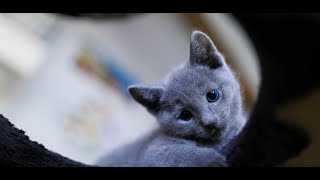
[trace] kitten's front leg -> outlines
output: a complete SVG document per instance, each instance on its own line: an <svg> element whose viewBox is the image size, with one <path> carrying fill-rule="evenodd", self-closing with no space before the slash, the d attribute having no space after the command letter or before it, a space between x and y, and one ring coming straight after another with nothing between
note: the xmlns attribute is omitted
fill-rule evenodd
<svg viewBox="0 0 320 180"><path fill-rule="evenodd" d="M214 148L204 147L198 146L197 151L198 149L198 154L193 158L199 158L196 160L197 164L196 166L211 167L227 167L228 165L226 158L222 155L217 152Z"/></svg>
<svg viewBox="0 0 320 180"><path fill-rule="evenodd" d="M192 141L188 143L183 147L180 148L186 150L181 154L184 156L186 160L184 164L184 166L197 167L227 167L228 165L225 157L217 152L214 147L206 147L198 144Z"/></svg>
<svg viewBox="0 0 320 180"><path fill-rule="evenodd" d="M148 147L144 153L141 163L145 166L162 167L226 167L227 165L225 158L214 150L213 148L206 147L197 145L194 141L178 140L171 141L166 140L166 141L157 142Z"/></svg>

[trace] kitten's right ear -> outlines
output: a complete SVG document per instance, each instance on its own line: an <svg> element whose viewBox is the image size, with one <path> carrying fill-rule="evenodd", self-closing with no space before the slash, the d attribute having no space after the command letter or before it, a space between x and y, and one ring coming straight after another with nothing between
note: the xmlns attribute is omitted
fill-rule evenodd
<svg viewBox="0 0 320 180"><path fill-rule="evenodd" d="M190 43L190 60L191 64L194 64L203 65L213 69L215 69L222 66L224 60L222 56L212 41L209 37L209 36L204 33L200 31L193 31L191 36Z"/></svg>
<svg viewBox="0 0 320 180"><path fill-rule="evenodd" d="M132 97L138 102L149 110L149 111L154 112L155 109L160 106L160 100L163 94L164 90L162 87L150 86L143 86L135 85L129 87L128 90Z"/></svg>

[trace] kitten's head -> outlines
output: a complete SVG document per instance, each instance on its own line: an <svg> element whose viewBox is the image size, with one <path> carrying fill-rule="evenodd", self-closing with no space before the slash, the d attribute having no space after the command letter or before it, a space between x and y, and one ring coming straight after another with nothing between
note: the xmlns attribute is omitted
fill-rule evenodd
<svg viewBox="0 0 320 180"><path fill-rule="evenodd" d="M212 142L218 142L227 136L228 138L238 133L243 124L241 105L241 95L239 85L234 75L225 62L224 59L208 36L200 31L194 31L191 36L190 57L189 61L184 65L171 72L163 84L156 86L141 86L137 85L129 87L129 92L135 100L147 108L147 110L156 116L162 129L173 135L186 138L193 138L201 140L209 140Z"/></svg>

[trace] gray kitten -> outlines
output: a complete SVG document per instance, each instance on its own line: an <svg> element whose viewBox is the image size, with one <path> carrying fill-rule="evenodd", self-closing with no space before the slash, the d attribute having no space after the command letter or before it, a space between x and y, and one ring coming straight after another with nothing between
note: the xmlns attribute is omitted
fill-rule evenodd
<svg viewBox="0 0 320 180"><path fill-rule="evenodd" d="M102 158L98 161L97 165L102 166L123 166L127 167L138 166L155 166L162 167L169 166L173 167L210 166L227 166L225 158L219 152L232 138L240 132L245 123L245 119L242 113L242 102L240 88L239 84L233 73L225 62L223 57L208 36L202 32L198 31L194 31L191 36L190 59L187 63L177 68L168 75L163 82L155 86L140 86L138 85L129 87L129 91L133 98L142 105L157 118L159 124L159 128L149 135L131 144L126 145L116 150L112 153Z"/></svg>

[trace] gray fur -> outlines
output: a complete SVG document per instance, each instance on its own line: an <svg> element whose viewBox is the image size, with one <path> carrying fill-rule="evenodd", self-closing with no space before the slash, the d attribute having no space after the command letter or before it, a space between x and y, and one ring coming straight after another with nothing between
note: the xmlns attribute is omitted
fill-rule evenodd
<svg viewBox="0 0 320 180"><path fill-rule="evenodd" d="M129 91L133 98L147 109L151 113L156 116L159 123L159 129L154 132L150 135L125 146L102 158L98 161L98 165L105 166L226 166L224 157L218 154L219 150L231 140L234 136L238 134L245 123L245 119L242 113L242 102L240 88L239 84L232 71L225 62L224 58L207 35L199 31L194 31L191 36L190 55L189 61L185 64L177 68L168 75L163 82L156 86L143 86L137 85L129 87ZM215 102L209 103L205 95L213 89L218 89L221 95L219 100ZM184 121L177 118L183 109L191 112L193 116L190 121ZM214 124L214 129L208 129L206 124Z"/></svg>

